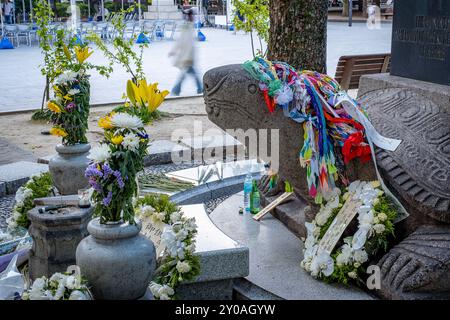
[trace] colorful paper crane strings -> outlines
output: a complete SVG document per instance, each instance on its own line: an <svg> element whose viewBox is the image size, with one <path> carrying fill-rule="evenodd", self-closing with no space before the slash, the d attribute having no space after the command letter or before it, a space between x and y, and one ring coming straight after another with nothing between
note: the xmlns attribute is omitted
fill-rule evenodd
<svg viewBox="0 0 450 320"><path fill-rule="evenodd" d="M322 203L322 197L332 190L340 176L343 183L347 183L343 171L345 164L356 158L363 162L369 161L371 157L371 150L366 141L364 127L347 113L341 105L335 105L336 97L347 94L334 79L324 74L307 70L297 71L287 63L256 58L255 60L245 62L243 66L245 70L260 83L259 87L263 94L269 112L274 112L277 105L282 108L285 115L295 121L302 124L304 131L304 143L299 155L300 165L306 168L309 193L317 203Z"/></svg>

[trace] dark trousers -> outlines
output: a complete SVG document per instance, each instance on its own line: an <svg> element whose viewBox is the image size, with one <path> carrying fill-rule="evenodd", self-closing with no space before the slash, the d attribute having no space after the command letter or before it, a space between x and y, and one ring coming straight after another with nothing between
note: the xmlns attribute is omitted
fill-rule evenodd
<svg viewBox="0 0 450 320"><path fill-rule="evenodd" d="M203 89L203 87L199 77L198 76L193 66L191 66L184 70L173 89L171 93L174 95L179 95L181 90L182 83L187 75L190 75L195 79L197 87L197 93L202 93Z"/></svg>

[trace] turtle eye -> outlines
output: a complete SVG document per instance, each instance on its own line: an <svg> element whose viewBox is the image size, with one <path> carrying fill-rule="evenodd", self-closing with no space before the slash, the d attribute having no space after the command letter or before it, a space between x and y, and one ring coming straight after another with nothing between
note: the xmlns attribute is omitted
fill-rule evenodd
<svg viewBox="0 0 450 320"><path fill-rule="evenodd" d="M252 94L255 94L257 91L257 86L254 84L250 84L248 87L248 92Z"/></svg>

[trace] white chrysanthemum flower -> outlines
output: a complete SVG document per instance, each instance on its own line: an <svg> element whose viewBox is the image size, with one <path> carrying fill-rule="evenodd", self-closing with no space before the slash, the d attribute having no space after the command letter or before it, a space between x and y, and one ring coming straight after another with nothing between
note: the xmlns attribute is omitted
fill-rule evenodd
<svg viewBox="0 0 450 320"><path fill-rule="evenodd" d="M124 138L122 144L125 148L131 151L136 151L139 147L140 138L136 135L132 133L129 133L124 136Z"/></svg>
<svg viewBox="0 0 450 320"><path fill-rule="evenodd" d="M191 270L191 266L186 262L178 261L177 266L176 264L176 269L181 273L187 273Z"/></svg>
<svg viewBox="0 0 450 320"><path fill-rule="evenodd" d="M76 72L71 71L67 71L59 76L58 77L55 82L57 84L64 84L75 81L77 79L78 73Z"/></svg>
<svg viewBox="0 0 450 320"><path fill-rule="evenodd" d="M109 159L111 155L111 151L110 147L106 144L102 144L92 149L91 150L87 158L97 163L103 162L108 160Z"/></svg>
<svg viewBox="0 0 450 320"><path fill-rule="evenodd" d="M368 260L368 256L366 252L367 251L361 250L356 250L353 255L354 261L362 264Z"/></svg>
<svg viewBox="0 0 450 320"><path fill-rule="evenodd" d="M70 294L69 299L70 300L90 300L90 297L86 294L81 291L77 290L75 290Z"/></svg>
<svg viewBox="0 0 450 320"><path fill-rule="evenodd" d="M384 232L385 230L385 225L383 224L375 224L373 227L374 231L378 234L380 234Z"/></svg>
<svg viewBox="0 0 450 320"><path fill-rule="evenodd" d="M181 216L180 212L175 212L170 215L170 219L172 223L177 223L181 218Z"/></svg>
<svg viewBox="0 0 450 320"><path fill-rule="evenodd" d="M189 244L191 245L186 246L185 250L192 253L196 251L195 250L196 248L194 243Z"/></svg>
<svg viewBox="0 0 450 320"><path fill-rule="evenodd" d="M197 226L195 222L195 218L191 218L186 221L184 226L186 231L191 232L197 229Z"/></svg>
<svg viewBox="0 0 450 320"><path fill-rule="evenodd" d="M135 116L125 113L117 113L112 116L111 121L114 126L118 128L122 128L133 129L135 130L143 127L144 126L142 121L139 117Z"/></svg>
<svg viewBox="0 0 450 320"><path fill-rule="evenodd" d="M387 220L388 217L387 216L384 212L380 213L379 213L377 217L378 217L379 221L383 222Z"/></svg>
<svg viewBox="0 0 450 320"><path fill-rule="evenodd" d="M349 271L348 275L350 278L355 279L357 278L357 273L354 271L350 272Z"/></svg>
<svg viewBox="0 0 450 320"><path fill-rule="evenodd" d="M76 89L72 89L68 91L68 94L72 96L76 95L76 94L80 93L80 90Z"/></svg>

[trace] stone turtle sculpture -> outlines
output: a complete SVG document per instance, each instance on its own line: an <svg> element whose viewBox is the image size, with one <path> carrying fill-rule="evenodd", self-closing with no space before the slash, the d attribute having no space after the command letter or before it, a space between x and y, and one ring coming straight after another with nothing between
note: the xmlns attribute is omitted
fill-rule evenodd
<svg viewBox="0 0 450 320"><path fill-rule="evenodd" d="M380 172L390 189L408 210L410 216L396 225L396 241L400 243L389 251L379 262L382 275L382 286L378 293L381 297L395 299L450 298L450 117L448 109L417 93L404 88L371 91L360 100L367 109L375 127L383 135L404 140L395 153L377 149L376 156ZM273 213L298 236L305 236L304 222L313 220L317 207L308 195L305 173L298 160L298 154L303 142L303 127L286 117L280 109L269 115L263 97L258 88L259 84L239 65L229 65L209 70L204 77L204 96L209 119L223 129L279 129L279 164L278 174L280 181L275 189L269 190L269 177L263 177L259 183L263 204L270 202L282 191L283 181L288 181L293 185L296 197L291 201L277 207ZM376 179L372 165L362 165L357 161L347 166L347 176L351 181Z"/></svg>

